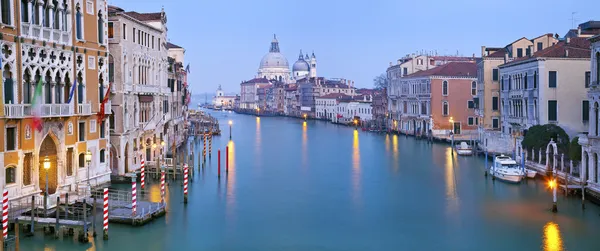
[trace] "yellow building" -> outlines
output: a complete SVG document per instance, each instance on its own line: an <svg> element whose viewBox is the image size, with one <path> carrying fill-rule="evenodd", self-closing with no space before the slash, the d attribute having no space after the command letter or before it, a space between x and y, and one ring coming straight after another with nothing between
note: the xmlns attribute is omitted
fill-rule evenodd
<svg viewBox="0 0 600 251"><path fill-rule="evenodd" d="M73 191L88 184L93 186L110 181L109 153L108 114L102 122L98 113L109 85L108 80L107 4L105 0L0 0L1 23L0 41L3 77L0 110L0 165L5 169L0 174L3 188L7 188L11 199L43 193L46 189L45 180L47 174L50 199L59 194ZM40 78L42 85L40 99L43 128L39 131L32 126L33 111L32 106L35 90ZM89 150L92 154L91 162L87 163L85 153ZM45 158L51 163L48 170L43 169ZM110 102L105 105L105 114L111 111ZM10 11L1 10L9 5ZM77 85L71 93L75 79Z"/></svg>

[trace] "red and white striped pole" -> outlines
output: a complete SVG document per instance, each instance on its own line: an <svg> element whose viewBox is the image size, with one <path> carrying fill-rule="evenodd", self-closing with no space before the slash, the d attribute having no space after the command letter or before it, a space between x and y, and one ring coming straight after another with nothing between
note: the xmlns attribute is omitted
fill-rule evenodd
<svg viewBox="0 0 600 251"><path fill-rule="evenodd" d="M145 161L143 158L141 161L141 189L144 190L145 188Z"/></svg>
<svg viewBox="0 0 600 251"><path fill-rule="evenodd" d="M103 236L104 240L107 240L108 238L108 188L104 188L103 195Z"/></svg>
<svg viewBox="0 0 600 251"><path fill-rule="evenodd" d="M188 165L186 164L184 164L184 204L187 204L188 200Z"/></svg>
<svg viewBox="0 0 600 251"><path fill-rule="evenodd" d="M8 234L8 190L6 189L5 188L3 192L2 209L2 221L3 235L3 239L6 239Z"/></svg>
<svg viewBox="0 0 600 251"><path fill-rule="evenodd" d="M164 206L165 200L165 173L164 169L161 169L161 179L160 184L161 200L161 204L163 204Z"/></svg>
<svg viewBox="0 0 600 251"><path fill-rule="evenodd" d="M137 211L137 195L136 188L137 186L135 177L136 176L132 177L132 215L135 216Z"/></svg>

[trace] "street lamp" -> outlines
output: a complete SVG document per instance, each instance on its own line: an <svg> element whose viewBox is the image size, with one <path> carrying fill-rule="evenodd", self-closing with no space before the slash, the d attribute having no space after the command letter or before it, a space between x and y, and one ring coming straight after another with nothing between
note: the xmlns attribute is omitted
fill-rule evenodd
<svg viewBox="0 0 600 251"><path fill-rule="evenodd" d="M358 121L356 118L354 121L355 126L355 130L357 130L357 127Z"/></svg>
<svg viewBox="0 0 600 251"><path fill-rule="evenodd" d="M160 169L160 160L156 154L155 153L155 152L157 145L156 143L153 143L151 147L152 147L152 152L154 152L155 160L157 164L157 165Z"/></svg>
<svg viewBox="0 0 600 251"><path fill-rule="evenodd" d="M233 124L232 120L229 120L229 130L230 128L229 133L230 135L229 136L230 141L232 138L232 124Z"/></svg>
<svg viewBox="0 0 600 251"><path fill-rule="evenodd" d="M556 179L552 178L549 182L548 184L549 186L553 191L553 199L552 212L555 213L557 212L557 183Z"/></svg>
<svg viewBox="0 0 600 251"><path fill-rule="evenodd" d="M305 122L307 119L307 114L306 113L304 114L303 115Z"/></svg>
<svg viewBox="0 0 600 251"><path fill-rule="evenodd" d="M90 188L90 192L91 192L90 175L90 165L92 157L92 154L90 150L88 150L85 155L85 159L87 164L87 175L88 187Z"/></svg>

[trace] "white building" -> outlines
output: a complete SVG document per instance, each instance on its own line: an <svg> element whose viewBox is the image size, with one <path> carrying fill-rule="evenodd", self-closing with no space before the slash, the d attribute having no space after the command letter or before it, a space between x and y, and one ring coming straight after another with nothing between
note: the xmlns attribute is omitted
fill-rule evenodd
<svg viewBox="0 0 600 251"><path fill-rule="evenodd" d="M333 122L340 123L349 123L355 120L353 119L358 119L362 122L367 122L373 119L372 112L372 97L369 95L361 95L348 98L342 98L337 100L336 115Z"/></svg>
<svg viewBox="0 0 600 251"><path fill-rule="evenodd" d="M333 93L318 97L315 98L315 107L316 115L315 113L317 119L323 119L331 121L336 121L338 105L338 100L346 99L350 99L351 97L347 95L340 93Z"/></svg>
<svg viewBox="0 0 600 251"><path fill-rule="evenodd" d="M580 135L579 143L582 145L582 167L581 176L587 183L588 192L595 193L596 197L600 195L600 174L599 170L600 141L600 127L599 129L600 118L599 114L600 108L600 35L597 35L589 39L591 43L591 72L585 76L590 87L587 94L589 105L589 115L590 121L587 134Z"/></svg>
<svg viewBox="0 0 600 251"><path fill-rule="evenodd" d="M212 103L213 107L220 109L220 108L227 109L233 109L233 108L235 104L235 100L236 96L232 95L225 95L225 94L222 89L221 85L219 85L218 90L217 88L216 94L213 98Z"/></svg>
<svg viewBox="0 0 600 251"><path fill-rule="evenodd" d="M309 57L309 55L303 56L301 50L299 58L294 64L291 73L290 70L288 60L280 51L279 42L275 35L271 43L269 51L262 59L259 66L257 78L265 78L268 80L276 80L283 83L293 83L297 80L308 77L317 77L317 62L314 53Z"/></svg>
<svg viewBox="0 0 600 251"><path fill-rule="evenodd" d="M114 68L114 84L111 97L113 118L110 126L111 132L111 155L113 159L112 170L113 175L123 175L139 168L141 158L154 161L160 154L159 150L150 151L151 145L159 139L167 140L166 135L163 136L163 127L167 122L168 109L162 109L165 104L174 102L170 98L171 92L167 84L168 72L167 49L165 45L167 38L166 15L163 11L155 13L139 13L131 11L127 12L120 8L111 6L109 10L109 27L113 27L114 33L113 37L109 37L109 48L111 55L109 62Z"/></svg>
<svg viewBox="0 0 600 251"><path fill-rule="evenodd" d="M573 37L567 39L545 49L536 52L533 56L521 58L500 66L500 78L502 126L501 130L503 134L519 137L531 126L553 123L558 125L564 129L570 137L587 130L589 117L582 115L588 108L586 75L589 71L590 43L586 38Z"/></svg>

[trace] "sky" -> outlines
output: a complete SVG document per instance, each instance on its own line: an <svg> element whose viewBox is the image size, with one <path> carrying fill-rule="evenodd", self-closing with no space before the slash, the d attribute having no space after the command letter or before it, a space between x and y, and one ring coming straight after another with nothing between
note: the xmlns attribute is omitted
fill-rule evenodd
<svg viewBox="0 0 600 251"><path fill-rule="evenodd" d="M241 82L256 76L260 60L268 51L273 34L277 34L281 51L286 57L290 66L297 60L301 48L305 54L314 52L317 58L317 75L329 78L343 78L354 80L357 87L372 87L374 77L385 72L390 63L407 54L419 51L435 51L442 55L481 55L481 45L489 47L501 47L521 37L533 38L546 33L557 33L562 37L572 26L572 16L576 24L595 19L600 21L600 0L534 0L530 1L516 0L493 1L471 0L456 1L448 0L424 0L414 1L392 0L372 0L368 1L344 0L109 0L109 4L119 6L127 11L148 12L159 12L163 6L167 15L168 37L171 42L186 48L185 64L190 64L191 72L187 79L193 93L213 93L221 84L225 92L239 93Z"/></svg>

